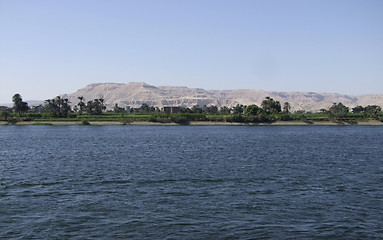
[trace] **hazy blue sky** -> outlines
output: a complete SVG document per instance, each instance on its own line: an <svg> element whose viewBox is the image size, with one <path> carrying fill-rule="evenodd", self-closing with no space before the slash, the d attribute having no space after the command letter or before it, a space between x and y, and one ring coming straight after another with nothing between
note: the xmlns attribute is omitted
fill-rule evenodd
<svg viewBox="0 0 383 240"><path fill-rule="evenodd" d="M298 1L288 0L275 1L271 0L136 0L72 0L0 0L0 102L10 102L13 94L19 92L25 100L52 98L60 94L74 92L90 83L143 81L156 86L172 85L177 86L199 87L207 89L261 89L269 91L298 91L335 92L349 94L383 93L383 0L302 0Z"/></svg>

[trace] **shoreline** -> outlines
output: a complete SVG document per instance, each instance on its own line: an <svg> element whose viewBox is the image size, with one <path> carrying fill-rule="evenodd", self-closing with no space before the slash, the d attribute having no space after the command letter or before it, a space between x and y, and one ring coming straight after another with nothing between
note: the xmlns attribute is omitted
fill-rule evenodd
<svg viewBox="0 0 383 240"><path fill-rule="evenodd" d="M361 122L354 124L347 123L325 122L315 122L309 123L298 121L279 121L271 123L246 123L224 122L205 122L201 121L191 122L188 124L183 125L186 126L383 126L383 122L372 120L371 121ZM43 126L81 126L81 122L73 121L64 122L62 121L22 121L15 124L10 124L4 121L0 121L0 126L13 126L11 125L20 126L40 125ZM98 121L94 122L90 121L90 126L124 126L122 125L131 126L181 126L181 124L173 123L167 123L145 122L131 122L125 124L121 122L114 122Z"/></svg>

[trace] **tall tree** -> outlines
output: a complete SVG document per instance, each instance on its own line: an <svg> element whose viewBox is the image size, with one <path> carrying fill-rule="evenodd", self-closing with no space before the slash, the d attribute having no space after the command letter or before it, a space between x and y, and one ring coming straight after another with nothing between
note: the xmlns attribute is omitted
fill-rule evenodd
<svg viewBox="0 0 383 240"><path fill-rule="evenodd" d="M194 105L191 110L193 114L194 113L202 113L203 109L198 105Z"/></svg>
<svg viewBox="0 0 383 240"><path fill-rule="evenodd" d="M230 114L231 113L231 109L226 106L224 106L220 108L220 113L225 114Z"/></svg>
<svg viewBox="0 0 383 240"><path fill-rule="evenodd" d="M255 115L259 114L261 109L256 105L254 104L247 106L244 112L245 112L245 115L251 115L255 116Z"/></svg>
<svg viewBox="0 0 383 240"><path fill-rule="evenodd" d="M125 111L125 109L121 107L120 108L116 102L115 105L114 109L113 109L115 113L121 113Z"/></svg>
<svg viewBox="0 0 383 240"><path fill-rule="evenodd" d="M93 101L88 101L85 107L87 113L91 114L95 114L94 111L95 108L94 105Z"/></svg>
<svg viewBox="0 0 383 240"><path fill-rule="evenodd" d="M95 99L92 101L88 101L86 107L86 111L91 114L97 115L101 115L103 110L107 109L106 108L106 106L104 104L104 100L102 99Z"/></svg>
<svg viewBox="0 0 383 240"><path fill-rule="evenodd" d="M261 106L264 111L269 114L278 113L282 112L281 111L281 105L279 101L275 101L273 98L267 97L266 98L266 99L262 101L262 102Z"/></svg>
<svg viewBox="0 0 383 240"><path fill-rule="evenodd" d="M155 108L150 106L146 103L142 103L141 108L140 106L140 111L143 112L147 113L150 112L154 112L155 110Z"/></svg>
<svg viewBox="0 0 383 240"><path fill-rule="evenodd" d="M378 113L382 110L380 106L374 105L368 105L365 109L365 113L369 115L368 116L372 118L376 118Z"/></svg>
<svg viewBox="0 0 383 240"><path fill-rule="evenodd" d="M83 96L79 96L78 99L80 100L78 104L77 104L79 107L79 113L82 114L86 106L84 102L83 103L84 98Z"/></svg>
<svg viewBox="0 0 383 240"><path fill-rule="evenodd" d="M283 113L289 113L291 108L291 106L289 102L285 102L283 106Z"/></svg>
<svg viewBox="0 0 383 240"><path fill-rule="evenodd" d="M203 110L205 110L203 111L209 114L216 114L218 111L218 107L214 105L208 106L205 105Z"/></svg>
<svg viewBox="0 0 383 240"><path fill-rule="evenodd" d="M243 105L237 104L233 109L233 113L236 114L243 114L244 110L246 107Z"/></svg>
<svg viewBox="0 0 383 240"><path fill-rule="evenodd" d="M337 118L339 118L346 117L348 112L349 112L349 108L344 105L340 102L338 103L333 103L333 106L329 108L329 113Z"/></svg>
<svg viewBox="0 0 383 240"><path fill-rule="evenodd" d="M67 117L71 109L69 104L69 100L66 98L64 98L64 99L59 96L57 96L57 97L53 99L49 99L45 101L45 106L46 110L52 114L52 116L57 117Z"/></svg>
<svg viewBox="0 0 383 240"><path fill-rule="evenodd" d="M20 95L21 94L16 93L13 97L12 100L14 104L14 111L17 112L21 117L21 113L28 111L29 108L28 103L23 101Z"/></svg>

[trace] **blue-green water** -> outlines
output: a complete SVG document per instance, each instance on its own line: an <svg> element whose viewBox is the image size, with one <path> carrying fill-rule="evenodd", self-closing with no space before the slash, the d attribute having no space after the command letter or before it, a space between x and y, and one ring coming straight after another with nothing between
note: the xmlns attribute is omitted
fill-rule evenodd
<svg viewBox="0 0 383 240"><path fill-rule="evenodd" d="M0 126L0 239L270 239L310 239L314 238L351 239L383 239L383 127L321 127L317 126L287 127L159 126Z"/></svg>

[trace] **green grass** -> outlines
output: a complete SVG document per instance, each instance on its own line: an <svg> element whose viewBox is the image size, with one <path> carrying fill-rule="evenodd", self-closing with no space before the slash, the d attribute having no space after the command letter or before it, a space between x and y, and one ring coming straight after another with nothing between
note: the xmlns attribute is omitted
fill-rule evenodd
<svg viewBox="0 0 383 240"><path fill-rule="evenodd" d="M236 114L218 114L196 113L176 113L172 114L160 112L161 113L120 113L106 112L100 115L93 115L86 113L81 114L77 113L70 113L67 118L52 117L50 113L25 113L20 117L15 113L11 113L7 118L8 121L33 121L38 123L39 122L77 122L81 125L84 121L89 122L120 122L123 124L127 124L131 122L143 122L174 123L185 124L195 121L229 122L273 121L287 121L320 122L342 122L351 123L368 121L372 119L383 121L383 112L372 118L364 114L356 114L350 113L346 116L339 118L323 113L305 113L283 114L284 113L270 115L257 119L252 116L248 116ZM0 119L4 121L7 119Z"/></svg>

